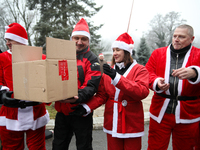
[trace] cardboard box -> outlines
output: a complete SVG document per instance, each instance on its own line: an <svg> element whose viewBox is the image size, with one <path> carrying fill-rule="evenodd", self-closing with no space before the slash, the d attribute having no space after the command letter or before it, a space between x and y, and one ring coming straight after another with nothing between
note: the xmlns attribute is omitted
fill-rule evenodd
<svg viewBox="0 0 200 150"><path fill-rule="evenodd" d="M30 101L47 102L45 103L66 99L78 95L77 73L76 56L76 51L75 42L66 40L51 38L46 38L46 60L42 60L42 47L36 47L21 45L13 45L12 50L12 62L13 80L13 84L14 98L24 100Z"/></svg>

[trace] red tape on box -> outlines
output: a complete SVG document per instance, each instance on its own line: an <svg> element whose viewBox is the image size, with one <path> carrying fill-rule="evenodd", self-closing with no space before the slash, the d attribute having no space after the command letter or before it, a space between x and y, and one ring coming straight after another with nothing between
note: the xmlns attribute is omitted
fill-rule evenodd
<svg viewBox="0 0 200 150"><path fill-rule="evenodd" d="M62 81L67 80L69 80L68 67L67 60L60 60L58 61L59 67L59 75L61 76L62 80Z"/></svg>

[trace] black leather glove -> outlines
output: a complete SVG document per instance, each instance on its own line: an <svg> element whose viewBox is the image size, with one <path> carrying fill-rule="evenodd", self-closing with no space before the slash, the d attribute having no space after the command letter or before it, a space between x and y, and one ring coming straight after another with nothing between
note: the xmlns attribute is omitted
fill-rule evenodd
<svg viewBox="0 0 200 150"><path fill-rule="evenodd" d="M20 100L13 98L11 98L11 97L13 93L13 91L6 91L2 93L2 100L4 105L7 106L9 106L12 105L10 106L18 104Z"/></svg>
<svg viewBox="0 0 200 150"><path fill-rule="evenodd" d="M116 74L116 70L115 70L108 65L109 64L105 64L104 63L103 68L104 73L111 77L113 80L115 78Z"/></svg>
<svg viewBox="0 0 200 150"><path fill-rule="evenodd" d="M6 93L6 90L1 90L0 93L0 104L3 104L2 96L5 91Z"/></svg>
<svg viewBox="0 0 200 150"><path fill-rule="evenodd" d="M74 111L69 113L69 115L83 116L83 115L87 113L86 109L81 105L76 105L78 106L72 107L70 108L74 110Z"/></svg>

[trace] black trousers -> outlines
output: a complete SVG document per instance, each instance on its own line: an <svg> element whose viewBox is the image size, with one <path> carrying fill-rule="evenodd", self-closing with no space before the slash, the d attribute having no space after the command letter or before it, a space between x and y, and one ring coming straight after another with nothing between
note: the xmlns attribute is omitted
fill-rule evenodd
<svg viewBox="0 0 200 150"><path fill-rule="evenodd" d="M62 113L58 112L56 115L54 131L53 150L68 150L70 142L72 138L73 134L75 134L77 150L92 150L92 138L93 122L92 113L85 117L76 116L68 115L67 116Z"/></svg>

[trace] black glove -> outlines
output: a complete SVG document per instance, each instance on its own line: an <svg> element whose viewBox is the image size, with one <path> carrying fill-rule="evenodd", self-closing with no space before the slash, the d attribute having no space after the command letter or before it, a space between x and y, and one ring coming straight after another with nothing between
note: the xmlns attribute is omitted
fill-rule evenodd
<svg viewBox="0 0 200 150"><path fill-rule="evenodd" d="M6 90L1 90L0 93L0 104L3 104L2 96L5 91L6 93Z"/></svg>
<svg viewBox="0 0 200 150"><path fill-rule="evenodd" d="M103 68L104 73L111 77L113 80L115 78L116 74L116 70L115 70L108 65L109 64L105 64L104 63Z"/></svg>
<svg viewBox="0 0 200 150"><path fill-rule="evenodd" d="M86 109L81 105L76 105L78 106L72 107L70 108L74 110L74 111L69 113L69 115L83 116L83 115L87 113Z"/></svg>
<svg viewBox="0 0 200 150"><path fill-rule="evenodd" d="M16 99L12 98L11 97L13 93L13 91L6 91L2 93L2 98L3 102L5 100L14 100Z"/></svg>
<svg viewBox="0 0 200 150"><path fill-rule="evenodd" d="M12 105L10 106L18 104L20 100L13 98L11 98L11 97L13 93L13 91L6 91L2 93L2 98L1 96L4 105L7 106L9 106Z"/></svg>

